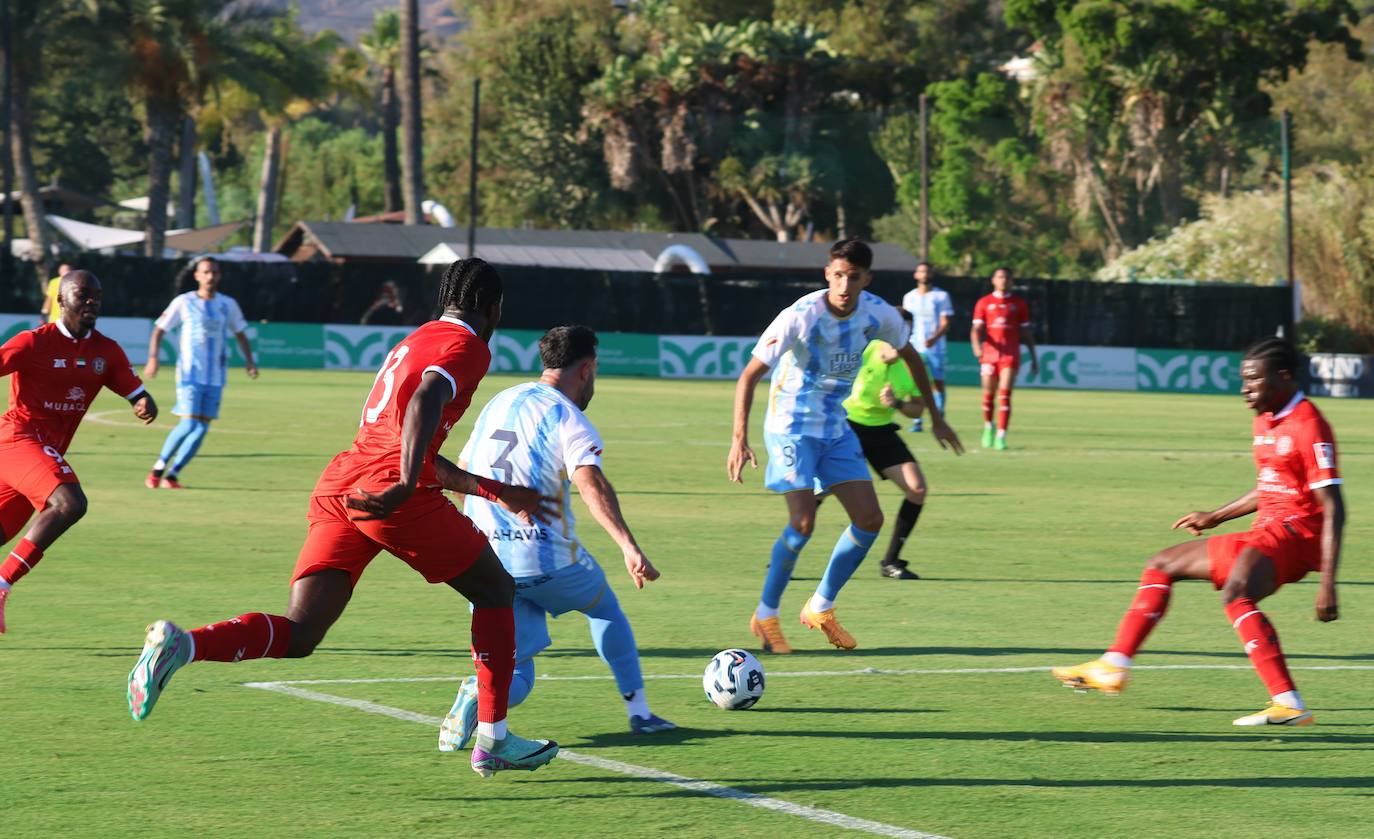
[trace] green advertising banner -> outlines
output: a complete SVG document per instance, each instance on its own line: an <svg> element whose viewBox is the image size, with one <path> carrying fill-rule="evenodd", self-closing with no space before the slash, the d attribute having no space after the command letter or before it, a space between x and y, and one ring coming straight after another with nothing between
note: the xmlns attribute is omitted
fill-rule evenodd
<svg viewBox="0 0 1374 839"><path fill-rule="evenodd" d="M726 379L736 378L750 359L757 337L658 336L659 362L659 375L665 378L693 378Z"/></svg>
<svg viewBox="0 0 1374 839"><path fill-rule="evenodd" d="M1142 349L1136 351L1136 384L1139 391L1154 391L1208 393L1236 393L1239 388L1239 367L1241 354L1234 352Z"/></svg>
<svg viewBox="0 0 1374 839"><path fill-rule="evenodd" d="M264 368L293 369L321 369L325 367L324 326L319 324L275 323L248 324L247 332L258 366ZM231 365L241 366L244 361L236 340L230 340Z"/></svg>

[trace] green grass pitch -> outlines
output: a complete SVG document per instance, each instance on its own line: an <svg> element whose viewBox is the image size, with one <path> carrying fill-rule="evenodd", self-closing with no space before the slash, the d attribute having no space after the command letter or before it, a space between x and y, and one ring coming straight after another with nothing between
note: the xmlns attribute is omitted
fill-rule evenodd
<svg viewBox="0 0 1374 839"><path fill-rule="evenodd" d="M793 617L813 587L843 521L827 506L782 606L795 656L761 658L771 678L756 710L723 713L705 702L698 677L719 648L753 645L746 628L785 509L752 471L741 488L725 481L732 383L603 379L589 413L607 440L605 464L636 534L664 577L640 592L629 584L614 546L582 510L582 537L603 564L636 629L653 709L683 727L672 736L632 738L621 703L578 615L557 619L533 697L510 716L513 731L557 740L575 753L709 782L797 808L769 809L571 760L483 782L461 756L437 753L435 729L422 723L242 686L249 681L431 679L299 685L303 689L437 718L446 711L460 675L469 672L466 603L383 554L367 572L346 615L311 659L194 665L179 673L149 721L130 721L123 692L147 622L163 616L189 627L253 610L282 611L311 486L325 462L350 442L372 374L266 372L254 383L237 373L183 493L146 491L141 481L174 417L143 429L119 399L103 395L68 453L90 498L90 512L13 592L1 642L0 836L97 836L849 836L863 833L806 818L819 809L874 823L888 835L974 837L1151 836L1374 836L1374 570L1368 554L1374 535L1374 404L1330 399L1320 403L1338 433L1350 516L1340 591L1342 620L1325 626L1312 619L1312 578L1265 601L1318 725L1300 730L1235 729L1229 722L1267 699L1208 585L1184 584L1139 663L1134 683L1120 699L1075 694L1058 686L1044 669L1093 657L1109 642L1146 557L1184 537L1167 529L1178 514L1230 500L1253 484L1248 414L1240 398L1019 390L1009 452L941 453L927 435L909 435L933 492L906 554L922 581L881 580L871 555L839 599L839 615L861 645L853 652L834 651ZM950 415L968 445L980 428L976 392L954 390ZM454 457L478 411L474 406L445 449ZM165 412L173 404L170 375L153 385ZM490 376L475 404L518 378ZM878 486L886 511L896 510L896 490ZM761 399L751 437L761 453Z"/></svg>

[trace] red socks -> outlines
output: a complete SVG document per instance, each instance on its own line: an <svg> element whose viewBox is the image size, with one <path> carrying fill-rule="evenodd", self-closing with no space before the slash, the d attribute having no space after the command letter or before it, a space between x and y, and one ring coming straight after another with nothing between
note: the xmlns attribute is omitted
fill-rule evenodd
<svg viewBox="0 0 1374 839"><path fill-rule="evenodd" d="M1287 667L1276 631L1265 615L1251 598L1240 598L1225 605L1225 611L1241 639L1247 654L1271 696L1278 696L1284 692L1297 690Z"/></svg>
<svg viewBox="0 0 1374 839"><path fill-rule="evenodd" d="M1011 390L1007 389L999 389L998 394L999 411L998 413L997 428L1001 431L1005 432L1008 428L1011 414ZM990 413L990 405L985 411L985 415ZM986 419L991 420L990 414Z"/></svg>
<svg viewBox="0 0 1374 839"><path fill-rule="evenodd" d="M985 424L993 422L993 396L985 391L982 395L982 409Z"/></svg>
<svg viewBox="0 0 1374 839"><path fill-rule="evenodd" d="M194 644L194 660L236 662L247 659L282 658L286 654L291 632L291 622L285 617L260 613L251 613L190 631Z"/></svg>
<svg viewBox="0 0 1374 839"><path fill-rule="evenodd" d="M472 656L476 666L478 685L478 722L498 723L506 718L510 689L515 663L515 627L512 607L502 608L477 608L473 610L471 627L472 639Z"/></svg>
<svg viewBox="0 0 1374 839"><path fill-rule="evenodd" d="M1148 568L1143 571L1137 594L1120 623L1115 641L1107 651L1133 658L1141 646L1167 609L1171 594L1172 581L1167 574L1156 569Z"/></svg>
<svg viewBox="0 0 1374 839"><path fill-rule="evenodd" d="M0 563L0 577L12 584L17 582L37 565L44 552L27 539L23 538L17 543L3 563Z"/></svg>

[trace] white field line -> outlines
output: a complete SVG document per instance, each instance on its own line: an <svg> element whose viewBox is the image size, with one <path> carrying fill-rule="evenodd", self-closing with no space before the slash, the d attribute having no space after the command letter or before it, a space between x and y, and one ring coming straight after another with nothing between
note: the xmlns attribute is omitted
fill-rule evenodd
<svg viewBox="0 0 1374 839"><path fill-rule="evenodd" d="M823 671L767 672L767 678L820 678L862 676L896 676L1009 674L1047 672L1052 668L1045 666L1023 667L922 669L893 669L865 668L853 670ZM271 690L281 686L302 685L400 683L445 682L460 682L464 676L459 675L382 678L318 679L287 680L244 683L244 686ZM1135 665L1132 670L1250 670L1252 665L1248 664L1205 664ZM1310 671L1374 671L1374 664L1364 665L1290 665L1289 670ZM541 674L536 677L538 681L605 681L613 679L612 675L555 675ZM644 680L686 680L703 678L700 674L643 674Z"/></svg>
<svg viewBox="0 0 1374 839"><path fill-rule="evenodd" d="M146 426L142 421L135 419L127 409L113 409L96 412L89 412L84 416L83 421L110 426L138 429L145 428L156 430L161 430L156 426ZM276 433L272 431L230 428L225 428L220 420L213 427L216 434L229 434L261 436ZM131 419L121 421L109 418L112 414L122 416L127 414ZM174 415L167 413L169 417Z"/></svg>
<svg viewBox="0 0 1374 839"><path fill-rule="evenodd" d="M582 765L646 780L659 782L690 791L806 819L810 821L875 835L908 839L948 839L941 836L784 801L703 780L698 780L650 768L561 749L557 757ZM244 686L270 691L303 699L342 706L369 713L437 728L441 722L439 718L362 700L336 696L300 688L281 682L253 682Z"/></svg>

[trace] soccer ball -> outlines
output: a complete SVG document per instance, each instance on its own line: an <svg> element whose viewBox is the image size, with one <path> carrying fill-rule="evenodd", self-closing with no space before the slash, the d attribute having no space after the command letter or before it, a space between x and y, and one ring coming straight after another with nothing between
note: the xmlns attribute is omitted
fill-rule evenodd
<svg viewBox="0 0 1374 839"><path fill-rule="evenodd" d="M727 649L716 654L706 668L703 678L703 686L707 699L720 708L726 710L740 710L750 708L760 699L764 691L765 681L763 667L754 655L742 649Z"/></svg>

